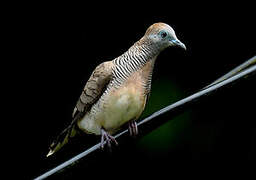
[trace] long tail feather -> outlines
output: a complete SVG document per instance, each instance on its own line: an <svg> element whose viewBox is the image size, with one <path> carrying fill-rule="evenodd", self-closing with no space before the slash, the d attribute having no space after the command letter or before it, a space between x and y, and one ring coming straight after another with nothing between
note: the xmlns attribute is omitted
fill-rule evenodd
<svg viewBox="0 0 256 180"><path fill-rule="evenodd" d="M53 142L50 146L50 150L48 154L47 153L47 157L51 156L53 154L63 147L66 143L67 144L70 138L75 136L76 132L75 127L74 125L71 125L64 130L62 132Z"/></svg>

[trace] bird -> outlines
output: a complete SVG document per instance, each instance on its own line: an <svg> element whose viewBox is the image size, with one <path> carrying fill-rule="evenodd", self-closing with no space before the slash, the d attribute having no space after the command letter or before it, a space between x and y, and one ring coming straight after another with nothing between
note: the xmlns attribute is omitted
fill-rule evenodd
<svg viewBox="0 0 256 180"><path fill-rule="evenodd" d="M50 146L50 150L47 157L55 153L67 143L70 139L76 135L79 130L87 134L92 134L101 136L101 148L104 148L106 143L110 148L112 144L118 144L113 135L115 133L126 124L128 125L128 130L131 136L136 136L138 133L138 128L136 122L144 110L149 98L151 87L152 75L155 62L159 53L168 47L180 47L186 50L186 46L178 39L173 28L169 25L162 22L152 24L146 31L145 34L126 51L118 57L112 60L103 62L96 67L85 85L72 114L72 120L70 124L53 142Z"/></svg>

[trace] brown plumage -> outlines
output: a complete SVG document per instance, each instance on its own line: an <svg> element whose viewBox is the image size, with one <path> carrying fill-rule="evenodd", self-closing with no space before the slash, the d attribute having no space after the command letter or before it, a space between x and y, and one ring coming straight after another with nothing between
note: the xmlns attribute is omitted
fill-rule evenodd
<svg viewBox="0 0 256 180"><path fill-rule="evenodd" d="M164 23L155 23L148 28L144 36L131 47L125 53L111 61L104 62L96 67L86 84L77 103L73 113L73 119L69 127L63 131L59 137L52 143L48 156L55 152L68 142L69 138L74 136L76 132L76 125L83 132L102 136L101 141L103 147L104 143L105 139L110 147L111 141L117 143L111 135L117 131L120 127L126 123L129 125L129 130L131 135L136 135L138 131L136 124L136 120L140 117L145 107L147 99L149 95L151 87L151 81L152 73L155 61L159 53L168 46L179 46L185 49L185 45L178 40L173 29L168 25Z"/></svg>
<svg viewBox="0 0 256 180"><path fill-rule="evenodd" d="M87 82L77 103L72 115L73 118L77 115L81 113L83 114L84 113L97 101L105 89L107 84L108 84L111 79L111 73L113 64L110 60L109 62L105 62L96 67L96 68Z"/></svg>

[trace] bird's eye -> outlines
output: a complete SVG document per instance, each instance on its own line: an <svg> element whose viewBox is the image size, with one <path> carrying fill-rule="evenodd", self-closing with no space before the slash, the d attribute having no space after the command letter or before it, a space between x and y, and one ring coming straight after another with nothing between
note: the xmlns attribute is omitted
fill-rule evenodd
<svg viewBox="0 0 256 180"><path fill-rule="evenodd" d="M167 32L165 31L161 31L160 34L161 38L165 38L167 36Z"/></svg>

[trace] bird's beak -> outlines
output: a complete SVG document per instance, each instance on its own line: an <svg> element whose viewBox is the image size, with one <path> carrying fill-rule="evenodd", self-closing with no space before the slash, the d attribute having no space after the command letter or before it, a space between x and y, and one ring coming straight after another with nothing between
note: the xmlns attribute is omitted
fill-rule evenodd
<svg viewBox="0 0 256 180"><path fill-rule="evenodd" d="M182 49L186 50L186 48L185 44L181 42L181 41L177 39L172 39L174 40L170 40L171 44L182 48Z"/></svg>

